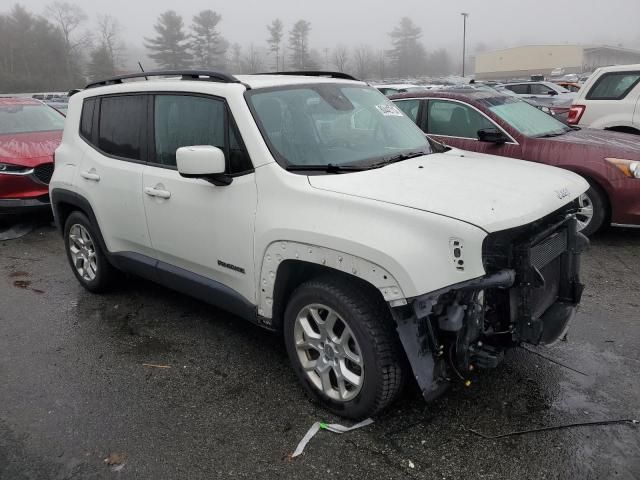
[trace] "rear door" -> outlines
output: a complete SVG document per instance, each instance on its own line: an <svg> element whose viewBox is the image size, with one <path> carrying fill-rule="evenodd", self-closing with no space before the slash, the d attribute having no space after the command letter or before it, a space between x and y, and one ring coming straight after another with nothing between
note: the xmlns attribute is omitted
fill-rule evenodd
<svg viewBox="0 0 640 480"><path fill-rule="evenodd" d="M142 198L142 176L146 154L147 95L142 94L127 94L88 98L84 100L81 118L80 137L82 138L83 152L76 184L78 193L89 201L96 216L103 237L109 252L132 252L148 255L152 254Z"/></svg>
<svg viewBox="0 0 640 480"><path fill-rule="evenodd" d="M177 275L194 274L213 280L231 288L253 302L255 294L254 289L253 239L257 194L253 167L225 101L216 97L177 93L155 95L152 99L153 131L150 137L149 162L144 171L143 180L144 202L152 244L157 256L165 265L160 268L177 267ZM217 186L203 179L183 178L177 170L176 151L180 146L211 145L223 149L227 160L227 173L234 178L230 185Z"/></svg>

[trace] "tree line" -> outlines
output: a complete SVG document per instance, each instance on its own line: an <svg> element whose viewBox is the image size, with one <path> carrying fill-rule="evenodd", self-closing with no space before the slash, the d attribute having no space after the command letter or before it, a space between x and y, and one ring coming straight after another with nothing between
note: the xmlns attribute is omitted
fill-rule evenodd
<svg viewBox="0 0 640 480"><path fill-rule="evenodd" d="M186 20L173 9L160 13L154 25L154 34L142 41L147 55L161 69L183 69L190 68L229 71L233 73L253 73L261 71L306 70L334 70L352 74L363 79L401 78L452 73L453 66L448 52L443 49L428 52L422 41L422 29L405 16L389 34L389 48L376 50L368 45L347 46L340 44L330 48L316 49L310 44L311 22L301 18L288 27L277 17L265 26L265 41L261 44L242 45L228 41L220 31L222 15L208 8ZM0 15L0 92L10 93L66 90L83 86L88 81L124 73L134 68L125 64L126 55L121 26L115 17L102 13L90 19L78 5L62 0L57 0L47 6L41 14L34 13L17 4L9 11Z"/></svg>

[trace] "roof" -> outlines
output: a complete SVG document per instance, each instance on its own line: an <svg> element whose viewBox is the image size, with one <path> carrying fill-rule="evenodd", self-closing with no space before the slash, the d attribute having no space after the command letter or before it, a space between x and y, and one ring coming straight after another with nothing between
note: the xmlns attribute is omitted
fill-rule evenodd
<svg viewBox="0 0 640 480"><path fill-rule="evenodd" d="M524 48L537 47L543 48L568 47L581 48L585 50L598 50L602 49L630 53L634 53L640 55L640 50L629 49L622 47L603 45L591 45L569 44L527 44L483 52L477 53L476 56L480 56L486 54L491 54Z"/></svg>
<svg viewBox="0 0 640 480"><path fill-rule="evenodd" d="M471 101L478 101L491 98L509 96L507 95L495 90L468 88L446 88L448 89L432 90L427 90L423 92L414 92L391 95L389 98L393 100L402 99L427 98L446 98Z"/></svg>
<svg viewBox="0 0 640 480"><path fill-rule="evenodd" d="M42 105L42 103L38 100L30 98L18 97L0 97L0 106L21 105Z"/></svg>
<svg viewBox="0 0 640 480"><path fill-rule="evenodd" d="M235 78L254 89L293 85L297 85L317 83L328 83L332 84L339 83L351 84L355 83L362 84L366 83L352 80L339 79L319 76L274 75L266 74L259 75L236 75Z"/></svg>
<svg viewBox="0 0 640 480"><path fill-rule="evenodd" d="M629 65L621 65L602 67L598 68L597 70L601 72L609 72L632 71L640 71L640 64L633 64Z"/></svg>
<svg viewBox="0 0 640 480"><path fill-rule="evenodd" d="M371 85L375 88L384 88L401 89L417 87L421 87L420 85L414 84L410 84L406 83L408 84L379 84Z"/></svg>

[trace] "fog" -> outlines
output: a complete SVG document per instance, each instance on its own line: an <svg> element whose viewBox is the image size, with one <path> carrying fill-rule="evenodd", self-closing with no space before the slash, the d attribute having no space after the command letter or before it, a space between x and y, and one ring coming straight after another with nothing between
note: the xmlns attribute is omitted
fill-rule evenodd
<svg viewBox="0 0 640 480"><path fill-rule="evenodd" d="M285 23L285 33L296 20L303 19L311 22L310 47L320 50L333 47L337 44L367 44L375 48L386 48L389 43L389 33L403 16L410 16L423 30L423 42L428 49L444 47L453 52L461 44L462 28L461 12L468 12L468 46L472 54L478 45L493 49L525 44L578 43L620 45L640 48L640 30L637 25L640 14L640 0L574 0L570 1L542 0L523 2L512 0L369 0L365 1L325 0L319 1L283 0L253 1L239 0L219 2L200 0L183 0L179 2L167 0L139 1L123 0L95 1L80 0L73 2L80 6L91 19L101 13L115 16L124 28L122 34L128 47L143 47L143 37L154 35L153 26L159 14L171 8L184 17L185 25L189 25L191 17L201 10L212 9L223 16L218 29L232 43L265 45L267 37L266 24L278 17ZM42 13L50 0L23 0L18 2L32 12ZM9 2L2 2L7 11L10 7Z"/></svg>

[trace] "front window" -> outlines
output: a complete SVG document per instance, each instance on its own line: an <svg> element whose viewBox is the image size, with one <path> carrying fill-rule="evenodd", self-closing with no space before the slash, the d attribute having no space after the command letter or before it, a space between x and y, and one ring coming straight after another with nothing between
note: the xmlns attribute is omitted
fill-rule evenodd
<svg viewBox="0 0 640 480"><path fill-rule="evenodd" d="M495 97L483 100L489 110L506 122L523 135L531 137L548 137L561 135L571 130L571 129L551 116L543 112L537 108L521 100L505 96L503 97Z"/></svg>
<svg viewBox="0 0 640 480"><path fill-rule="evenodd" d="M326 165L359 167L366 168L382 163L399 154L422 154L431 153L429 144L425 136L409 118L391 102L375 89L357 85L318 84L274 89L266 91L255 90L247 93L247 97L263 135L279 163L285 167L297 167Z"/></svg>
<svg viewBox="0 0 640 480"><path fill-rule="evenodd" d="M39 104L17 104L0 105L0 135L47 131L54 131L63 130L64 126L64 116L48 106Z"/></svg>
<svg viewBox="0 0 640 480"><path fill-rule="evenodd" d="M478 131L485 129L493 129L497 127L480 113L468 105L458 102L454 102L446 100L430 100L428 106L427 133L435 135L474 139L478 139Z"/></svg>

